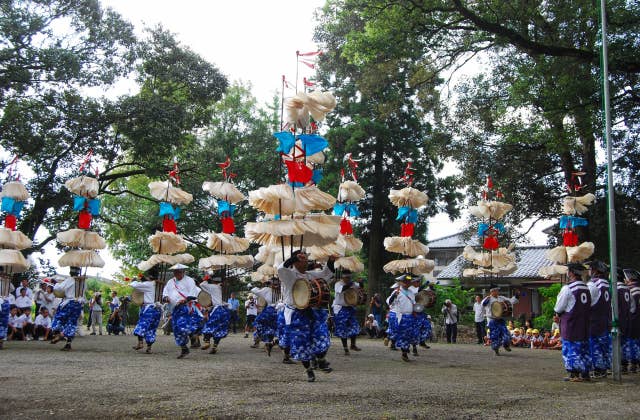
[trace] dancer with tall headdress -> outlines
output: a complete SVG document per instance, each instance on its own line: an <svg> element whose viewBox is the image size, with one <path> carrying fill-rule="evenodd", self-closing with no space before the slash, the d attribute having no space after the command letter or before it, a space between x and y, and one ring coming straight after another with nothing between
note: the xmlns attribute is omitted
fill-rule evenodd
<svg viewBox="0 0 640 420"><path fill-rule="evenodd" d="M418 344L420 333L420 325L417 318L417 310L424 311L424 305L416 306L415 295L409 288L414 277L431 272L435 265L433 260L429 260L424 258L429 251L428 247L417 240L413 239L416 224L418 220L418 209L426 205L428 198L424 192L412 187L414 179L414 170L410 160L399 182L406 184L405 188L390 191L389 198L392 203L399 208L396 220L401 222L400 236L387 237L384 241L385 250L406 257L388 262L383 268L385 272L397 274L401 274L397 286L388 301L388 305L393 305L393 309L389 314L389 340L393 339L392 346L400 347L402 351L402 360L408 361L409 346ZM416 347L413 355L417 355Z"/></svg>
<svg viewBox="0 0 640 420"><path fill-rule="evenodd" d="M209 233L208 247L217 253L213 255L199 260L199 269L210 272L206 275L207 281L201 284L202 289L210 295L210 301L205 304L208 308L208 318L203 329L205 343L202 349L209 350L210 355L216 353L221 339L227 336L231 313L223 299L221 285L227 277L228 270L232 268L251 268L255 262L251 255L236 255L245 251L249 248L249 241L236 235L234 216L237 203L246 199L231 181L237 175L230 171L231 159L227 157L226 161L218 164L222 172L223 181L203 183L203 190L209 193L216 201L218 214L222 228L222 233L213 232Z"/></svg>
<svg viewBox="0 0 640 420"><path fill-rule="evenodd" d="M16 169L18 159L17 155L10 164L8 170L8 181L3 185L0 194L2 206L2 210L5 214L4 221L4 227L0 227L0 349L4 348L3 343L6 338L11 305L16 301L12 293L11 279L13 274L28 270L29 264L20 251L31 246L32 242L23 233L17 229L17 221L20 217L21 212L30 196L21 181Z"/></svg>
<svg viewBox="0 0 640 420"><path fill-rule="evenodd" d="M91 231L93 217L98 216L100 209L100 201L97 197L99 192L98 169L92 174L91 150L79 168L80 175L65 182L65 186L73 195L73 209L78 212L78 220L77 227L57 233L57 242L66 248L66 252L59 260L59 266L70 266L70 277L66 277L54 286L54 294L63 299L57 310L51 327L53 334L51 345L63 339L67 341L62 350L71 350L71 344L76 332L78 320L82 312L82 308L85 300L84 296L87 267L103 267L105 263L99 255L96 250L106 248L106 242L98 233ZM84 266L85 272L81 272Z"/></svg>

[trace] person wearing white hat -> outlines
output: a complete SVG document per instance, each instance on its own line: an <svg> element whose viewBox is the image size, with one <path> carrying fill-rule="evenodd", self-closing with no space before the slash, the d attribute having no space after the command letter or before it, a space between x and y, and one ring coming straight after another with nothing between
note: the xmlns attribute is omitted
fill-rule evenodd
<svg viewBox="0 0 640 420"><path fill-rule="evenodd" d="M344 295L345 291L352 288L359 288L358 284L352 281L352 273L348 270L342 270L339 281L334 284L335 296L332 307L334 314L335 336L340 338L343 346L344 354L349 356L350 350L357 351L362 351L356 344L356 339L360 331L360 327L355 315L355 307L349 305L345 302ZM347 338L350 338L350 347L347 347Z"/></svg>
<svg viewBox="0 0 640 420"><path fill-rule="evenodd" d="M202 350L209 350L209 354L216 354L220 340L228 335L229 325L231 318L231 312L228 307L228 303L223 301L222 296L222 278L218 276L214 277L205 276L205 280L200 284L200 288L211 296L211 301L212 305L209 311L207 320L202 330L205 344L203 345ZM213 344L210 343L213 337Z"/></svg>
<svg viewBox="0 0 640 420"><path fill-rule="evenodd" d="M408 354L411 344L415 339L416 331L415 319L413 315L413 308L415 304L415 294L408 288L412 279L412 274L408 273L398 278L399 287L395 289L389 298L389 304L395 303L395 310L397 318L397 325L394 340L395 345L401 349L402 353L402 361L409 362Z"/></svg>
<svg viewBox="0 0 640 420"><path fill-rule="evenodd" d="M133 281L129 284L134 290L143 293L143 302L140 308L138 321L133 331L133 335L137 337L137 345L132 348L137 351L143 348L143 341L147 346L145 351L148 355L152 352L151 348L156 340L156 333L162 313L161 305L158 303L159 298L156 294L156 286L159 273L156 267L152 267L145 275L140 276L140 281Z"/></svg>
<svg viewBox="0 0 640 420"><path fill-rule="evenodd" d="M177 264L169 268L173 271L174 277L167 282L163 290L163 301L173 306L171 318L175 342L182 349L178 357L180 360L190 353L187 345L189 338L195 335L199 331L203 316L196 302L200 289L196 285L194 279L185 275L186 266L182 264Z"/></svg>
<svg viewBox="0 0 640 420"><path fill-rule="evenodd" d="M299 279L310 280L315 278L329 280L333 275L333 263L335 258L330 257L326 266L321 270L307 271L308 265L307 255L300 250L292 253L291 257L278 266L278 276L281 282L282 298L285 305L284 314L286 328L290 343L290 354L293 359L301 361L307 373L307 378L309 382L315 381L315 375L311 366L311 361L315 357L321 370L328 373L332 370L325 358L327 352L317 352L322 349L328 349L330 342L327 332L326 326L319 325L317 316L311 308L303 310L297 309L294 305L292 290L294 283Z"/></svg>
<svg viewBox="0 0 640 420"><path fill-rule="evenodd" d="M501 317L495 317L491 309L493 302L499 302L508 301L513 305L518 302L519 292L516 292L512 298L508 298L499 294L499 286L491 284L490 287L490 294L482 300L481 304L485 309L488 322L488 326L490 333L489 337L491 341L491 347L496 355L500 355L499 350L502 345L506 351L511 352L511 335L506 325L505 319Z"/></svg>
<svg viewBox="0 0 640 420"><path fill-rule="evenodd" d="M84 298L76 298L76 279L73 277L80 277L81 272L79 267L70 267L70 276L65 276L63 280L57 283L54 287L54 291L63 296L60 304L56 310L55 316L51 326L53 337L49 344L54 344L62 340L66 340L66 344L61 350L66 351L70 351L72 342L77 330L79 317L81 316Z"/></svg>
<svg viewBox="0 0 640 420"><path fill-rule="evenodd" d="M255 287L251 289L251 292L257 296L261 297L267 304L257 317L255 321L256 333L260 340L265 343L268 357L269 355L270 357L273 346L273 341L277 331L277 314L273 300L273 291L272 287L275 287L275 283L277 282L277 278L272 278L271 280L267 281L264 287L259 288Z"/></svg>

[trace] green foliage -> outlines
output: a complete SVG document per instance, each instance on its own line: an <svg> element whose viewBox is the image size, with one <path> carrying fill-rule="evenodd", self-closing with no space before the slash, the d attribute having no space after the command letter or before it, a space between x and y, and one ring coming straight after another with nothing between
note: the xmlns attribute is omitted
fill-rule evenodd
<svg viewBox="0 0 640 420"><path fill-rule="evenodd" d="M426 313L432 316L432 319L441 318L443 313L441 311L445 301L449 299L458 307L459 323L464 324L473 323L473 311L466 311L467 307L471 304L475 294L473 289L467 289L462 287L460 279L455 278L451 286L447 286L435 285L436 295L436 303L433 307L426 309Z"/></svg>
<svg viewBox="0 0 640 420"><path fill-rule="evenodd" d="M553 320L554 312L554 308L557 296L562 286L561 284L557 283L547 287L538 288L539 293L543 298L541 315L534 319L534 326L541 328L550 329Z"/></svg>

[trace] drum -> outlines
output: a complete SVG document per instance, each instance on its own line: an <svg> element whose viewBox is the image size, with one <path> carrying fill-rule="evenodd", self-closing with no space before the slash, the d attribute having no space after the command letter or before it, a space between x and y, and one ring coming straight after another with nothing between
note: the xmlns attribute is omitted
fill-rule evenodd
<svg viewBox="0 0 640 420"><path fill-rule="evenodd" d="M212 306L212 302L211 295L205 291L203 290L197 295L197 300L199 304L206 308Z"/></svg>
<svg viewBox="0 0 640 420"><path fill-rule="evenodd" d="M134 289L131 294L131 298L133 302L134 303L139 306L142 306L144 303L144 292Z"/></svg>
<svg viewBox="0 0 640 420"><path fill-rule="evenodd" d="M257 296L257 305L259 312L267 306L267 302L266 301L263 297L259 296Z"/></svg>
<svg viewBox="0 0 640 420"><path fill-rule="evenodd" d="M292 293L295 306L299 309L305 309L309 307L324 307L328 305L330 300L330 290L327 284L324 280L320 279L307 280L303 279L297 279L293 286Z"/></svg>
<svg viewBox="0 0 640 420"><path fill-rule="evenodd" d="M511 302L507 301L494 301L491 305L491 313L494 318L498 318L511 317L513 313L513 308Z"/></svg>
<svg viewBox="0 0 640 420"><path fill-rule="evenodd" d="M422 305L424 311L424 308L429 308L434 306L436 302L436 293L431 290L421 290L416 296L415 300L417 305ZM423 312L421 311L415 311L415 308L413 312Z"/></svg>
<svg viewBox="0 0 640 420"><path fill-rule="evenodd" d="M423 312L425 308L424 305L415 303L413 306L413 312Z"/></svg>
<svg viewBox="0 0 640 420"><path fill-rule="evenodd" d="M343 297L345 302L348 306L353 306L362 305L367 303L367 296L365 291L361 288L349 288L343 293Z"/></svg>

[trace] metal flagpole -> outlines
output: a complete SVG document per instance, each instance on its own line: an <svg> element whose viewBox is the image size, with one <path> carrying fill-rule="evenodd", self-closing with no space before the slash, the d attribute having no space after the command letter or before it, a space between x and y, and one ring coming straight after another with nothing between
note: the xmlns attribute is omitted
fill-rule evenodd
<svg viewBox="0 0 640 420"><path fill-rule="evenodd" d="M606 0L600 0L601 40L602 44L601 51L601 69L603 88L603 107L605 123L605 130L603 134L606 144L607 166L607 197L609 236L610 266L610 279L612 294L611 298L612 306L612 317L613 321L612 334L613 350L612 365L613 379L617 381L621 381L621 345L617 322L618 318L617 268L616 227L615 218L614 195L614 189L612 163L611 126L608 63L608 51L606 17Z"/></svg>

